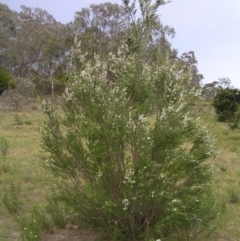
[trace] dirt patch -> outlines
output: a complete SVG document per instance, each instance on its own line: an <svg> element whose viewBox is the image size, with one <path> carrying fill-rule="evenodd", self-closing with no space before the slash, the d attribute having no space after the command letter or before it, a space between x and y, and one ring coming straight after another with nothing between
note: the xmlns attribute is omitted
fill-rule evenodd
<svg viewBox="0 0 240 241"><path fill-rule="evenodd" d="M64 230L57 230L56 233L51 234L46 232L42 235L41 241L93 241L97 239L100 236L99 233L83 231L81 230L68 230L62 229Z"/></svg>

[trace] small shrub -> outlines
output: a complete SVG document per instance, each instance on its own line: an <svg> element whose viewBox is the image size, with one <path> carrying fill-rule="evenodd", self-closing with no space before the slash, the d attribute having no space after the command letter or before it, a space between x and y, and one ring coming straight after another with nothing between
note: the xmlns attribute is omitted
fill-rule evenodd
<svg viewBox="0 0 240 241"><path fill-rule="evenodd" d="M224 130L223 129L222 134L228 136L229 135L229 131L228 130Z"/></svg>
<svg viewBox="0 0 240 241"><path fill-rule="evenodd" d="M3 173L7 172L6 171L7 166L6 168L7 157L9 150L10 145L8 140L6 138L2 137L0 139L0 153L1 157L0 155L1 172Z"/></svg>
<svg viewBox="0 0 240 241"><path fill-rule="evenodd" d="M34 207L30 215L31 216L19 216L20 212L20 201L19 203L20 186L13 183L9 186L9 188L5 190L1 198L3 203L5 207L13 217L15 221L19 224L20 228L20 232L21 240L24 241L36 241L40 240L43 229L48 227L48 224L46 219L44 215L42 214Z"/></svg>
<svg viewBox="0 0 240 241"><path fill-rule="evenodd" d="M239 203L240 201L240 196L239 189L237 188L231 187L233 188L228 189L228 202L234 204Z"/></svg>
<svg viewBox="0 0 240 241"><path fill-rule="evenodd" d="M227 167L225 165L221 165L220 168L220 169L222 172L226 172L227 171Z"/></svg>
<svg viewBox="0 0 240 241"><path fill-rule="evenodd" d="M37 241L41 240L42 231L48 226L45 216L42 214L35 208L32 211L30 216L24 216L26 217L20 216L15 219L20 226L20 232L21 240L24 241Z"/></svg>
<svg viewBox="0 0 240 241"><path fill-rule="evenodd" d="M64 203L59 200L59 194L57 197L57 194L53 192L51 196L48 196L47 201L46 209L47 213L49 213L51 217L53 222L57 227L62 228L66 227L69 223L70 221L71 213L70 209L65 206Z"/></svg>
<svg viewBox="0 0 240 241"><path fill-rule="evenodd" d="M233 121L228 123L230 124L229 125L230 129L235 130L235 129L239 129L240 114L240 111L236 111L234 114Z"/></svg>
<svg viewBox="0 0 240 241"><path fill-rule="evenodd" d="M29 120L24 120L23 117L17 114L15 115L14 116L14 120L17 126L18 125L25 125L23 124L28 125L32 125L32 122Z"/></svg>
<svg viewBox="0 0 240 241"><path fill-rule="evenodd" d="M56 178L60 194L57 198L69 208L78 219L80 223L99 231L111 240L125 241L169 239L174 234L185 237L191 234L193 238L198 238L216 215L214 196L212 182L212 171L209 158L215 155L214 148L214 140L209 130L202 122L192 104L198 94L195 90L189 91L192 79L190 69L186 71L179 71L179 66L171 61L162 61L161 54L156 52L156 57L154 61L147 61L148 57L144 56L147 45L138 46L122 44L116 55L112 54L105 56L95 54L92 59L88 59L86 54L82 52L80 43L76 41L76 45L72 53L72 60L76 65L76 70L69 79L66 91L61 102L62 111L60 116L51 103L43 103L45 118L41 131L43 147L48 152L46 166ZM153 16L157 7L163 1L158 1L152 5L147 1L139 1L143 12ZM144 21L139 20L135 25L142 29L136 29L141 37L147 27ZM138 44L143 43L146 39L137 39ZM153 117L150 124L149 117ZM126 6L129 10L134 8ZM127 6L128 1L124 1ZM148 24L152 21L148 19Z"/></svg>
<svg viewBox="0 0 240 241"><path fill-rule="evenodd" d="M28 98L34 95L35 87L31 80L28 79L18 78L15 81L15 88L4 92L4 97L6 104L13 108L13 109L17 111L18 110L26 104Z"/></svg>
<svg viewBox="0 0 240 241"><path fill-rule="evenodd" d="M2 198L2 201L5 207L9 212L11 214L16 214L19 210L20 206L19 199L20 190L21 190L20 186L13 183L11 183L8 189L5 190L1 198Z"/></svg>
<svg viewBox="0 0 240 241"><path fill-rule="evenodd" d="M24 121L23 123L23 118L19 115L17 114L13 116L14 118L14 122L15 120L16 125L23 125Z"/></svg>
<svg viewBox="0 0 240 241"><path fill-rule="evenodd" d="M32 125L32 121L28 120L27 120L23 122L25 123L23 124L28 125Z"/></svg>
<svg viewBox="0 0 240 241"><path fill-rule="evenodd" d="M49 155L45 167L61 180L59 187L61 194L58 198L78 217L79 223L83 223L87 226L99 230L110 239L117 240L145 240L169 237L172 232L189 233L196 237L202 234L203 230L214 217L215 213L214 199L212 187L212 172L209 163L209 159L214 153L214 140L210 132L202 123L200 119L191 112L191 103L186 102L189 97L185 82L189 75L180 75L175 67L168 64L160 67L143 66L139 67L138 56L126 59L123 48L123 56L109 56L110 69L119 77L112 84L108 84L106 65L100 62L98 55L94 61L84 63L84 68L81 73L76 72L73 81L69 80L69 85L62 102L63 112L60 116L50 103L43 103L43 107L46 117L41 131L43 146ZM62 224L63 214L54 218ZM84 55L80 55L79 60L84 61ZM154 115L152 123L147 119ZM49 212L54 213L52 204ZM81 49L75 49L76 53L80 53ZM138 87L134 86L138 78ZM140 74L139 69L143 70Z"/></svg>

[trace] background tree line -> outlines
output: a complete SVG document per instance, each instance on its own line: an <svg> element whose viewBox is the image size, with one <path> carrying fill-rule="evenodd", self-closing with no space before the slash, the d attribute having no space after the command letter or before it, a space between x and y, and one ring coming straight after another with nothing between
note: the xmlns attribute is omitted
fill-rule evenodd
<svg viewBox="0 0 240 241"><path fill-rule="evenodd" d="M56 21L53 16L43 9L21 6L21 12L16 12L10 9L7 5L0 3L0 89L1 93L10 87L16 87L16 81L18 87L24 86L23 82L30 82L35 88L38 94L54 94L54 91L58 91L63 89L68 79L68 74L73 70L70 61L70 53L74 38L76 34L81 42L82 49L87 53L87 58L93 59L94 53L101 53L102 58L105 58L109 52L116 53L120 42L124 40L132 52L136 51L142 44L138 41L142 35L149 34L148 40L141 49L142 55L141 54L142 61L156 61L156 52L160 52L161 60L163 63L167 58L178 64L181 70L186 71L189 66L192 72L192 85L199 86L203 76L198 72L196 59L193 51L184 54L180 57L177 56L177 50L171 47L170 39L174 37L175 33L174 29L168 26L164 26L158 18L150 30L143 29L137 32L133 25L128 13L130 10L126 10L123 6L107 2L99 5L93 4L88 8L84 8L76 12L72 22L65 24ZM109 78L111 78L111 71L109 71ZM148 53L151 52L150 59Z"/></svg>

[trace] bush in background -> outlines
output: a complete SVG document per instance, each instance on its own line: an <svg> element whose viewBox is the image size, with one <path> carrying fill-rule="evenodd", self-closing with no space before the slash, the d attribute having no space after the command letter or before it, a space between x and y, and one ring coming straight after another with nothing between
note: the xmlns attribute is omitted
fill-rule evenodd
<svg viewBox="0 0 240 241"><path fill-rule="evenodd" d="M234 121L234 117L236 117L237 109L238 111L238 106L240 102L240 90L231 88L228 88L224 89L219 89L214 99L213 105L218 116L218 120L223 122L228 121Z"/></svg>
<svg viewBox="0 0 240 241"><path fill-rule="evenodd" d="M34 96L35 90L35 86L32 82L32 81L28 79L18 78L15 81L15 87L16 88L5 91L4 90L3 97L4 97L3 100L5 103L5 105L11 107L15 110L17 110L28 103L28 98Z"/></svg>

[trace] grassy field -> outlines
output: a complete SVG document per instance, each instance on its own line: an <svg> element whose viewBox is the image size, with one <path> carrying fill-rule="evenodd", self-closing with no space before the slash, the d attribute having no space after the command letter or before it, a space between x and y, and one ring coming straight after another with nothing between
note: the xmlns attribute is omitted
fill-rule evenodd
<svg viewBox="0 0 240 241"><path fill-rule="evenodd" d="M0 197L9 188L11 184L22 187L19 195L20 211L18 214L24 216L30 213L34 206L37 206L40 212L45 212L45 197L52 181L50 176L41 166L40 157L43 153L41 147L39 130L43 115L39 108L39 103L35 99L27 107L17 112L12 110L0 109L0 138L4 138L9 141L9 150L4 164L1 156L0 163ZM239 226L240 220L240 142L240 130L230 130L227 124L217 122L215 113L209 102L202 101L199 105L199 111L204 113L204 118L207 123L214 134L216 139L218 154L212 163L215 171L215 183L216 197L220 204L226 202L226 211L219 219L214 222L216 229L210 236L204 239L204 241L235 241L240 240L240 230ZM42 241L67 240L79 240L92 241L97 237L97 233L91 233L83 231L80 227L67 227L61 230L50 226L49 231L45 231L42 237ZM20 240L20 227L14 220L13 216L7 211L2 202L0 202L0 241L7 241Z"/></svg>

